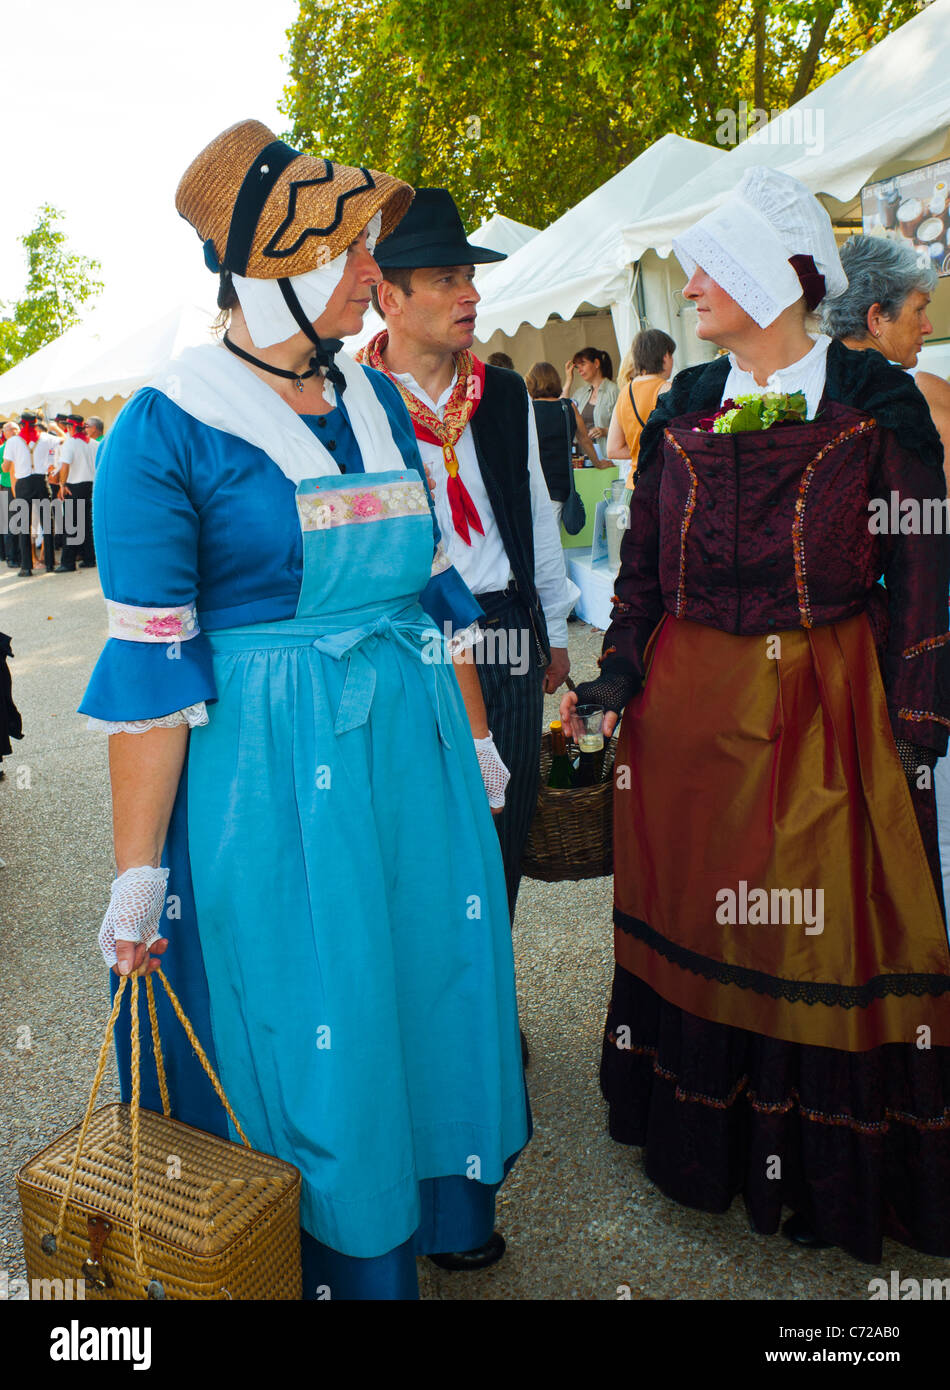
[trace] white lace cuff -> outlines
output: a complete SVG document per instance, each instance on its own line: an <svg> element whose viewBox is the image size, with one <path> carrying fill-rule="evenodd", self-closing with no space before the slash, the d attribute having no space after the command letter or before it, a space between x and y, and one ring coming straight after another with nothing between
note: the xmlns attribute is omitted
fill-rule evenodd
<svg viewBox="0 0 950 1390"><path fill-rule="evenodd" d="M451 657L457 656L460 652L470 649L484 640L484 634L477 621L455 633L447 639L447 649Z"/></svg>
<svg viewBox="0 0 950 1390"><path fill-rule="evenodd" d="M87 729L95 731L103 731L110 735L121 732L140 733L156 728L169 728L186 724L191 728L207 725L209 721L205 702L201 702L164 716L137 721L123 722L112 722L90 717L87 721Z"/></svg>

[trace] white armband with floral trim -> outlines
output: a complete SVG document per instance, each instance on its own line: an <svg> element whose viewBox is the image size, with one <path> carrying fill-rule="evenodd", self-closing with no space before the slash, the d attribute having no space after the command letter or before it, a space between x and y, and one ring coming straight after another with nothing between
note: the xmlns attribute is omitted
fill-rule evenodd
<svg viewBox="0 0 950 1390"><path fill-rule="evenodd" d="M200 630L194 605L142 607L106 600L108 623L108 637L147 643L170 643L187 640L199 634Z"/></svg>

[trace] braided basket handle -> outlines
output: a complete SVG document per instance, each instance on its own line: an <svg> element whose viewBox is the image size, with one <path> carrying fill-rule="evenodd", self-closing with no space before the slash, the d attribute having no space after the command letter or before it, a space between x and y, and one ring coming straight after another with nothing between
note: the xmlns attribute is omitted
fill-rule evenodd
<svg viewBox="0 0 950 1390"><path fill-rule="evenodd" d="M132 1223L133 1255L136 1272L144 1284L148 1283L141 1250L140 1195L140 1095L141 1091L138 986L139 977L138 973L120 979L99 1054L96 1071L53 1235L53 1251L62 1237L67 1208L74 1187L80 1159L108 1058L109 1047L113 1037L125 988L132 981L131 1022L131 1067L132 1093L130 1106L132 1159ZM239 1123L216 1074L164 972L159 967L157 971L174 1010L205 1072L244 1145L250 1149L250 1142ZM152 978L145 976L149 1015L163 1110L166 1117L170 1115L170 1105L155 1008Z"/></svg>

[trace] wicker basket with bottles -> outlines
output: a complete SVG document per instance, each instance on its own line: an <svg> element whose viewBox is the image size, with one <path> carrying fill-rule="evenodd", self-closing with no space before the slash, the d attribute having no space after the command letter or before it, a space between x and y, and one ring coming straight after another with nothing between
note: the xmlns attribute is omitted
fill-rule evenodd
<svg viewBox="0 0 950 1390"><path fill-rule="evenodd" d="M551 732L544 731L540 752L540 783L536 808L522 857L522 871L526 876L547 882L574 881L608 875L613 873L613 773L616 739L605 740L602 757L598 757L596 767L597 779L593 785L570 787L549 787L553 757ZM580 756L577 746L570 738L565 738L567 757L572 764Z"/></svg>

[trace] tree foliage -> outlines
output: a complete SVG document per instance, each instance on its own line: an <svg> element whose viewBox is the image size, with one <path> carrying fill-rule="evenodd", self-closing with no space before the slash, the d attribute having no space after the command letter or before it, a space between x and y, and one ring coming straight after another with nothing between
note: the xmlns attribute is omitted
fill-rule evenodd
<svg viewBox="0 0 950 1390"><path fill-rule="evenodd" d="M299 17L289 32L289 78L282 109L291 121L290 141L314 153L390 171L412 183L449 187L469 226L496 211L542 227L615 173L668 131L713 144L719 109L737 109L740 101L774 110L789 106L916 13L916 0L803 0L799 3L771 3L767 0L346 0L300 0Z"/></svg>
<svg viewBox="0 0 950 1390"><path fill-rule="evenodd" d="M99 261L68 251L66 234L58 227L64 216L56 207L45 204L38 209L36 226L19 239L27 252L27 280L23 297L13 306L3 306L6 312L0 320L0 371L5 371L56 338L79 321L81 307L104 288L95 275L101 269Z"/></svg>

